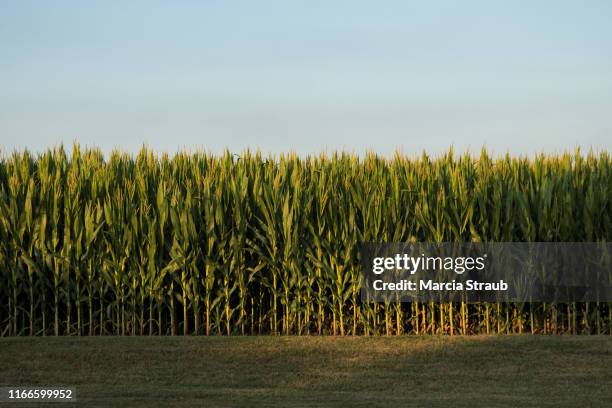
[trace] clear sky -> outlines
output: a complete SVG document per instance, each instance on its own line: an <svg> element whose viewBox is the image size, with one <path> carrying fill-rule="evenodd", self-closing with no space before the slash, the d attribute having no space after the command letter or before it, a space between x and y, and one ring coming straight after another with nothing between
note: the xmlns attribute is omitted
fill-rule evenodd
<svg viewBox="0 0 612 408"><path fill-rule="evenodd" d="M36 152L58 143L100 146L106 153L116 146L134 153L144 144L161 152L196 147L214 151L258 148L265 152L295 151L302 154L335 150L419 153L424 149L435 154L454 144L456 150L478 151L483 144L496 153L556 152L579 145L612 151L612 1L532 1L264 1L13 1L0 1L0 144L5 152L26 147Z"/></svg>

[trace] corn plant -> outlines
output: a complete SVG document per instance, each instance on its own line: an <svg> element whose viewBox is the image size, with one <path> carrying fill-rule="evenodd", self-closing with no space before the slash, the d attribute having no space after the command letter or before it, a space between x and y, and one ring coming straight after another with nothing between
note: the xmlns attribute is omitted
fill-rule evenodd
<svg viewBox="0 0 612 408"><path fill-rule="evenodd" d="M524 157L506 155L495 158L486 153L457 155L451 150L439 157L396 155L389 159L373 154L360 156L343 153L301 157L294 154L263 157L260 153L247 151L239 155L180 152L171 157L143 149L135 156L113 151L107 158L97 149L81 149L77 144L69 155L62 146L36 155L26 151L0 157L0 335L243 335L247 334L300 335L364 335L532 333L555 334L612 333L612 309L607 302L528 303L400 302L363 303L360 298L360 245L366 242L507 242L516 241L609 242L612 232L612 164L609 153L580 152Z"/></svg>

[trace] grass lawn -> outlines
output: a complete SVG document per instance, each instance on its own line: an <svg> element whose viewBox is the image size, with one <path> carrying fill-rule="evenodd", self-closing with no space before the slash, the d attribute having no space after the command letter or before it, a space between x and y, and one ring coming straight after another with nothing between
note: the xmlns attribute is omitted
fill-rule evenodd
<svg viewBox="0 0 612 408"><path fill-rule="evenodd" d="M571 407L612 406L612 336L527 336L483 337L402 337L398 338L278 337L200 337L0 338L0 386L50 385L71 385L76 387L78 402L68 406L98 406L102 407L157 406L220 407L233 406L325 407L330 406L357 407L391 406L396 407L487 407L506 406ZM1 404L23 408L27 403Z"/></svg>

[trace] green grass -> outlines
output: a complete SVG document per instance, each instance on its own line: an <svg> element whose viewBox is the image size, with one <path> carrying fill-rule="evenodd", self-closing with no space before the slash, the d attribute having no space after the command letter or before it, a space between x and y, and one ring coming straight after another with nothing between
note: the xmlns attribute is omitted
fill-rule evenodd
<svg viewBox="0 0 612 408"><path fill-rule="evenodd" d="M553 407L604 406L612 400L612 336L535 337L531 336L459 337L340 338L336 337L204 337L8 338L0 339L0 385L76 385L80 406L203 406L207 407L246 406L318 407L335 406L392 406L396 407L417 406L465 407L526 406Z"/></svg>

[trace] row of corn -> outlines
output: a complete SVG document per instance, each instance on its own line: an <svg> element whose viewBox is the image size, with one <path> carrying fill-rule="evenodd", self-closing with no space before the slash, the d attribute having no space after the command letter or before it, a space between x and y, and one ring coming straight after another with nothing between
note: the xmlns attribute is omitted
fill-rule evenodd
<svg viewBox="0 0 612 408"><path fill-rule="evenodd" d="M518 333L612 333L612 309L608 303L367 303L360 300L360 247L363 242L528 241L608 241L612 236L612 160L607 152L493 158L484 151L477 155L454 155L452 151L438 157L396 155L390 159L373 154L358 156L343 153L304 157L289 154L271 157L251 152L216 155L199 152L157 155L145 148L136 156L115 152L106 158L99 150L74 147L70 154L61 147L36 155L20 151L0 158L0 335L191 335L306 334L361 335Z"/></svg>

